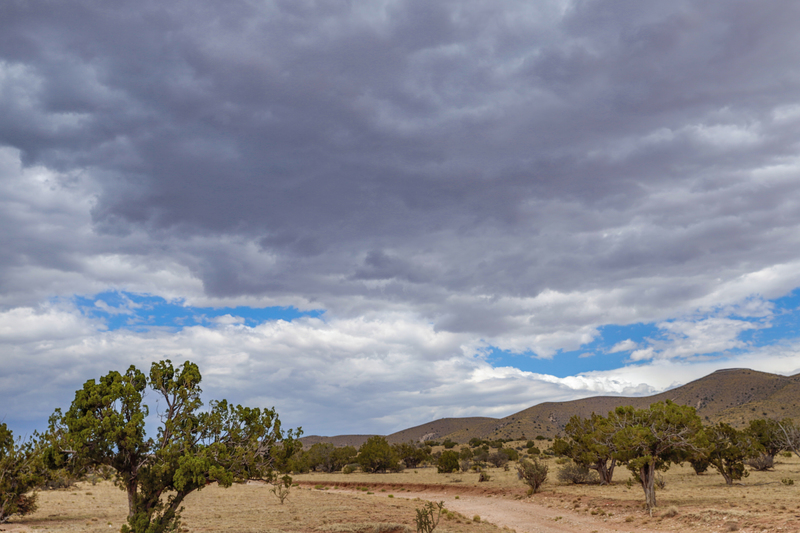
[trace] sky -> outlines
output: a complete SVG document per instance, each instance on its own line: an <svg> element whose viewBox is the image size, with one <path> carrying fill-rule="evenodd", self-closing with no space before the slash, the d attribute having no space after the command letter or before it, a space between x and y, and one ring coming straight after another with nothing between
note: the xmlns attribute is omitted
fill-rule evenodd
<svg viewBox="0 0 800 533"><path fill-rule="evenodd" d="M0 10L0 418L19 435L43 429L54 408L66 409L83 382L134 365L146 371L154 360L195 361L203 374L203 397L277 409L285 428L301 426L305 434L389 433L447 416L506 416L535 404L605 394L650 395L724 368L743 367L788 375L800 372L800 8L794 1L716 0L570 0L514 1L345 0L115 1L75 0L68 2L1 2Z"/></svg>

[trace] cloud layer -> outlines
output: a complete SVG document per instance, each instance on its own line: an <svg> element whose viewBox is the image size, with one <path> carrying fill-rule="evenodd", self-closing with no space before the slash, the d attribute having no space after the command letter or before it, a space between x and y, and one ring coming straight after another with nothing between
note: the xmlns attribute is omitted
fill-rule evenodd
<svg viewBox="0 0 800 533"><path fill-rule="evenodd" d="M59 353L79 367L114 351L132 356L120 332L103 332L73 311L54 312L47 302L114 289L158 295L196 305L288 305L327 312L308 335L331 339L330 359L303 366L306 348L289 342L279 360L262 357L253 372L292 372L319 388L319 363L351 375L390 365L369 360L370 344L339 345L353 327L378 328L352 337L385 339L383 324L405 334L394 384L399 415L414 405L446 405L475 372L497 372L477 355L481 346L553 358L599 339L602 326L654 323L663 335L643 342L622 338L609 353L629 352L633 361L687 361L748 350L747 332L770 326L774 311L767 303L800 287L800 110L797 62L799 9L795 2L653 1L439 2L403 0L366 3L240 0L223 4L201 1L40 4L7 2L0 5L0 265L0 330L8 332L13 371ZM16 322L25 318L73 335L60 352L34 348L35 340L16 339ZM232 324L148 338L148 349L172 352L193 333L213 336ZM502 409L535 401L524 375ZM425 385L437 364L456 381ZM366 381L335 393L354 403ZM94 348L77 357L78 338ZM230 352L279 354L261 347ZM541 389L557 398L561 386ZM222 344L246 342L234 334ZM471 369L458 374L448 364Z"/></svg>

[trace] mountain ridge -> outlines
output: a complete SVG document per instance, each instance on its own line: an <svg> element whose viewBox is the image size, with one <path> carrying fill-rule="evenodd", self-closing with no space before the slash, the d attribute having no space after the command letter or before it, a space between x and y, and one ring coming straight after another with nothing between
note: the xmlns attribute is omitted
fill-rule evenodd
<svg viewBox="0 0 800 533"><path fill-rule="evenodd" d="M655 402L669 400L682 405L692 405L706 424L722 421L741 428L756 418L785 418L800 419L800 374L786 376L742 368L719 369L696 380L654 395L634 397L624 396L597 396L561 402L543 402L503 418L476 417L462 418L443 418L390 434L386 437L390 443L410 441L450 439L459 443L467 443L471 438L528 440L540 436L551 438L563 432L564 427L573 415L587 417L594 413L605 415L618 406L631 405L637 408L644 408ZM310 441L305 439L324 439L340 447L347 440L356 446L353 436L319 437L303 437L304 444L309 445L323 440ZM364 442L370 436L363 436Z"/></svg>

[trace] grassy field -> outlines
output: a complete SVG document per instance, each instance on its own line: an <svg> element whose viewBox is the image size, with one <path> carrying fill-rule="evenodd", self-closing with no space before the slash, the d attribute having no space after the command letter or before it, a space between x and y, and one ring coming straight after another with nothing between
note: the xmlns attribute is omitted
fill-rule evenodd
<svg viewBox="0 0 800 533"><path fill-rule="evenodd" d="M780 457L773 472L756 472L733 486L726 486L721 476L711 471L698 477L689 467L675 466L662 475L667 486L657 492L659 506L652 518L642 509L643 493L637 485L628 486L629 471L618 467L612 486L567 485L556 481L557 459L547 459L551 474L541 493L528 497L514 470L488 469L491 480L479 483L477 473L437 474L435 467L383 474L306 474L294 476L298 484L282 506L266 484L254 483L221 489L213 485L186 498L183 531L228 532L402 533L415 530L415 510L425 502L416 499L446 500L448 508L460 510L444 518L436 533L499 533L505 525L521 531L636 531L644 529L663 531L800 531L800 460ZM98 484L82 483L71 489L39 492L39 509L35 514L0 525L0 531L77 531L98 532L117 531L126 519L125 494L107 481ZM528 517L538 515L558 530L520 525L501 514L494 524L474 521L473 516L502 503L518 505ZM790 479L796 483L789 486L782 481Z"/></svg>

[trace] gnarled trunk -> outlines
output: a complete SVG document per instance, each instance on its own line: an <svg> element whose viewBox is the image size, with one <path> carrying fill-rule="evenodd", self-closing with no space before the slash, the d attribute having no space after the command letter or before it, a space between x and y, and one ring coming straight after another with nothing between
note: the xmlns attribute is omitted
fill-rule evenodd
<svg viewBox="0 0 800 533"><path fill-rule="evenodd" d="M642 466L639 470L640 479L645 495L645 500L647 508L652 517L652 509L656 506L655 485L655 461L652 461Z"/></svg>
<svg viewBox="0 0 800 533"><path fill-rule="evenodd" d="M591 467L598 472L602 485L611 484L612 479L614 470L616 463L616 459L611 459L610 466L606 460L598 461Z"/></svg>

